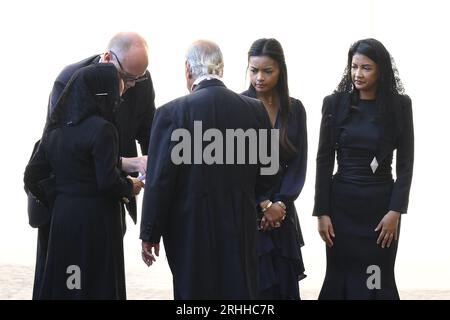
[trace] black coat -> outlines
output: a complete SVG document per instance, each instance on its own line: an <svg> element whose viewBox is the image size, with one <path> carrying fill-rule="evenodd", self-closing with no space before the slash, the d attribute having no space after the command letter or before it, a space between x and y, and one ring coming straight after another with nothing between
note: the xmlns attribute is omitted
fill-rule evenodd
<svg viewBox="0 0 450 320"><path fill-rule="evenodd" d="M119 137L119 156L128 157L133 157L137 156L136 140L138 141L143 155L147 155L147 150L149 142L151 127L155 110L154 100L155 96L150 72L146 71L147 80L137 84L133 87L128 89L122 97L120 105L117 109L115 114L114 123L118 131ZM53 110L61 95L74 73L81 68L98 63L100 59L100 55L95 55L78 62L65 67L58 76L55 81L50 95L47 116L47 122ZM50 220L50 215L48 210L43 206L30 194L28 197L28 208L29 222L32 227L42 227L48 225ZM136 201L133 196L127 206L128 210L132 219L136 224ZM47 184L50 193L52 187L50 181Z"/></svg>
<svg viewBox="0 0 450 320"><path fill-rule="evenodd" d="M134 87L128 89L122 97L120 105L117 109L115 114L114 123L118 131L119 137L119 156L126 157L136 157L138 154L136 146L136 141L139 143L142 155L147 155L147 150L149 143L152 122L155 110L154 100L155 96L152 80L150 73L146 70L146 75L148 79L142 82L136 83ZM74 73L81 68L93 64L97 64L100 59L100 55L95 55L78 62L65 67L55 81L50 97L48 109L48 118L67 84ZM135 223L137 214L135 197L132 197L127 207L130 215Z"/></svg>
<svg viewBox="0 0 450 320"><path fill-rule="evenodd" d="M116 110L114 123L118 131L118 143L119 151L118 156L131 157L137 156L136 139L140 144L142 154L146 155L151 127L152 122L155 109L154 102L154 93L152 81L148 70L146 73L148 80L138 83L133 87L128 89L123 96L120 106ZM48 233L51 218L50 211L45 205L43 205L25 188L28 195L28 208L29 224L33 227L38 227L38 238L35 280L33 292L33 298L37 298L47 255ZM87 66L97 64L100 59L100 55L95 55L76 63L70 65L64 68L55 81L49 100L47 120L49 119L53 109L73 75L80 69ZM122 213L122 228L124 233L126 229L125 216L125 211L124 207L126 206L131 217L135 223L137 214L135 197L130 197L129 202L125 205L121 205ZM53 177L49 177L41 182L41 187L45 189L49 199L55 189ZM35 154L35 148L32 154Z"/></svg>
<svg viewBox="0 0 450 320"><path fill-rule="evenodd" d="M116 166L119 146L117 131L113 124L106 119L112 118L112 108L118 101L118 76L114 65L99 64L79 69L65 88L45 131L38 149L27 166L24 179L25 184L32 194L45 204L49 204L46 189L41 186L41 180L54 173L55 179L55 194L46 261L43 272L42 284L34 298L47 299L125 299L125 285L120 202L122 197L132 197L132 183L127 179L122 177ZM69 275L68 266L78 266L81 271L81 288L70 290L67 285Z"/></svg>
<svg viewBox="0 0 450 320"><path fill-rule="evenodd" d="M394 96L388 115L384 119L383 132L375 156L379 164L388 159L394 150L397 150L396 161L396 171L397 177L391 195L389 209L403 213L407 212L410 188L412 179L414 156L414 134L411 101L409 97L405 95ZM339 146L337 142L340 132L340 126L352 111L350 94L344 93L335 93L324 98L318 150L316 162L316 180L315 203L313 215L318 216L330 213L331 184L334 167L336 150Z"/></svg>
<svg viewBox="0 0 450 320"><path fill-rule="evenodd" d="M136 141L139 142L142 154L146 155L149 142L149 137L153 118L155 110L154 100L155 96L152 80L149 72L145 71L148 80L138 83L133 87L128 89L122 97L122 100L116 114L115 120L115 124L118 129L120 142L120 155L126 157L133 157L137 156ZM57 102L62 92L72 76L78 69L89 65L99 63L100 55L96 55L65 67L55 80L50 97L49 106L49 115Z"/></svg>
<svg viewBox="0 0 450 320"><path fill-rule="evenodd" d="M211 128L216 128L223 134L225 146L225 129L271 129L270 121L262 103L257 100L239 95L227 89L221 81L213 79L201 82L195 89L193 93L170 102L157 110L154 121L149 149L151 156L148 163L146 185L144 194L140 238L145 241L158 243L162 234L170 268L173 275L175 299L251 299L257 297L258 265L256 239L257 231L255 199L256 194L267 192L274 182L274 176L261 176L259 164L187 164L175 165L171 159L171 151L177 143L171 141L171 136L175 129L186 128L194 138L194 121L202 121L203 132Z"/></svg>

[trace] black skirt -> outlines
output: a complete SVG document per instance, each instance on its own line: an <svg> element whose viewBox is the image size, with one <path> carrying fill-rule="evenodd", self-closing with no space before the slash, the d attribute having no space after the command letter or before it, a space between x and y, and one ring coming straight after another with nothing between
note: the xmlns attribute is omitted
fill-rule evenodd
<svg viewBox="0 0 450 320"><path fill-rule="evenodd" d="M327 260L326 276L318 299L399 299L394 274L394 268L398 242L393 240L389 248L382 248L376 242L380 232L374 230L388 210L393 183L392 179L359 179L355 177L344 177L336 174L333 179L331 205L331 219L335 234L334 245L326 250Z"/></svg>
<svg viewBox="0 0 450 320"><path fill-rule="evenodd" d="M124 262L122 233L120 207L118 202L106 197L86 197L60 194L56 199L53 211L49 237L47 258L42 281L42 286L37 299L105 299L109 300L126 299Z"/></svg>

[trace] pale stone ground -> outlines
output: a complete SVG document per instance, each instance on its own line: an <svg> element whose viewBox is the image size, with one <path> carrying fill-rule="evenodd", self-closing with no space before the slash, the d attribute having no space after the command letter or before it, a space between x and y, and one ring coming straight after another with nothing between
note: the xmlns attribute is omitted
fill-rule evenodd
<svg viewBox="0 0 450 320"><path fill-rule="evenodd" d="M172 299L171 280L169 275L163 272L158 272L158 269L152 272L145 268L139 269L134 268L127 271L127 293L128 299L159 300L163 300ZM34 266L16 265L0 265L0 300L14 300L31 299L33 278L34 270ZM428 300L445 300L450 299L450 290L400 290L400 295L402 299L407 300L411 299ZM317 298L318 290L303 290L301 293L302 299L308 300Z"/></svg>

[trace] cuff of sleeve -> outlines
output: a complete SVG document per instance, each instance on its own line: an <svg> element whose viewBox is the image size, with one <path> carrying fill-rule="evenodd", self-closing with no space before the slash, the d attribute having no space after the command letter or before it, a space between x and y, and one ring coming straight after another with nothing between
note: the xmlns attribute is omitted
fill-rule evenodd
<svg viewBox="0 0 450 320"><path fill-rule="evenodd" d="M274 195L274 196L272 200L274 203L278 201L281 201L285 203L286 201L285 197L283 197L279 194L278 194Z"/></svg>
<svg viewBox="0 0 450 320"><path fill-rule="evenodd" d="M161 233L159 229L155 226L151 227L147 227L146 230L140 232L140 239L143 241L153 243L159 243L161 238Z"/></svg>
<svg viewBox="0 0 450 320"><path fill-rule="evenodd" d="M128 184L128 188L126 197L130 200L134 197L133 188L133 183L129 178L125 178Z"/></svg>
<svg viewBox="0 0 450 320"><path fill-rule="evenodd" d="M403 214L407 213L408 205L408 203L405 204L404 202L403 205L401 201L391 201L389 206L389 210L400 212L402 214Z"/></svg>
<svg viewBox="0 0 450 320"><path fill-rule="evenodd" d="M398 207L394 207L390 206L389 209L390 211L394 211L399 212L402 214L406 214L407 212L407 208L399 209Z"/></svg>
<svg viewBox="0 0 450 320"><path fill-rule="evenodd" d="M330 211L328 207L315 207L313 211L313 216L318 216L329 215L330 217Z"/></svg>

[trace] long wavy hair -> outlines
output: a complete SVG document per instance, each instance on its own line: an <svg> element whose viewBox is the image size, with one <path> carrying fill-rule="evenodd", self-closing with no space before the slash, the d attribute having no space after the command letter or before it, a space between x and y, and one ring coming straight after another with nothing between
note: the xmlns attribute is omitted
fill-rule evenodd
<svg viewBox="0 0 450 320"><path fill-rule="evenodd" d="M404 95L404 88L399 76L394 60L383 44L379 41L372 38L360 40L351 45L348 54L347 64L342 79L334 92L342 92L351 94L351 102L352 106L357 106L359 101L359 91L354 86L351 75L351 71L352 59L355 54L361 54L366 56L375 62L378 68L378 83L376 95L376 103L383 118L387 117L392 111L391 107L395 96Z"/></svg>
<svg viewBox="0 0 450 320"><path fill-rule="evenodd" d="M268 56L277 62L280 70L279 77L275 88L279 98L280 108L279 114L280 120L280 143L281 153L284 157L288 158L294 155L297 151L294 145L289 140L287 134L287 123L289 115L291 111L291 100L289 96L288 79L287 70L284 53L281 44L276 39L272 38L267 39L263 38L253 42L248 52L248 62L250 57L261 56ZM255 90L252 84L250 84L250 90Z"/></svg>

